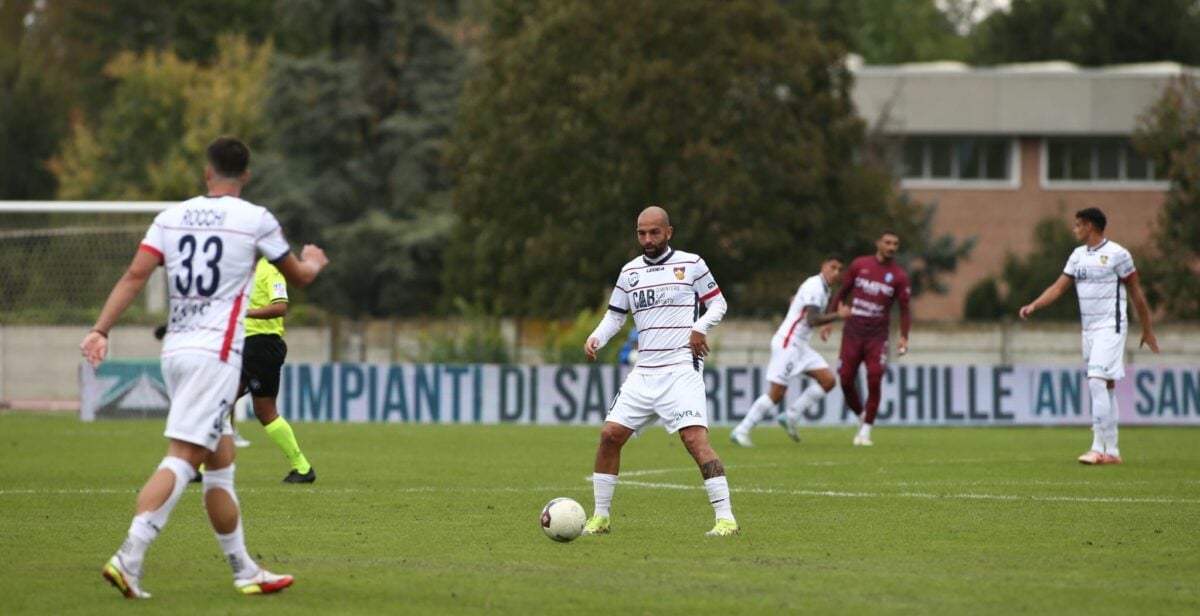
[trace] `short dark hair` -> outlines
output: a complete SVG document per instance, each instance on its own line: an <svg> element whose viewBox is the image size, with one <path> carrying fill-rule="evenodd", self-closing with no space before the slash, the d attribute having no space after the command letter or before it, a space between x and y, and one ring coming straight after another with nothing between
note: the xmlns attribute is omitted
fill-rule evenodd
<svg viewBox="0 0 1200 616"><path fill-rule="evenodd" d="M900 238L899 233L893 229L884 229L879 235L877 239L881 239L885 236L889 235L894 236L898 239Z"/></svg>
<svg viewBox="0 0 1200 616"><path fill-rule="evenodd" d="M249 167L250 157L250 150L243 142L236 138L229 136L221 136L212 141L206 150L206 160L216 174L225 178L236 179L243 175Z"/></svg>
<svg viewBox="0 0 1200 616"><path fill-rule="evenodd" d="M1077 219L1089 222L1098 230L1102 232L1105 230L1107 220L1105 215L1099 208L1087 208L1077 211L1075 215Z"/></svg>
<svg viewBox="0 0 1200 616"><path fill-rule="evenodd" d="M822 264L832 261L836 261L845 264L845 259L839 254L833 253L829 253L823 258Z"/></svg>

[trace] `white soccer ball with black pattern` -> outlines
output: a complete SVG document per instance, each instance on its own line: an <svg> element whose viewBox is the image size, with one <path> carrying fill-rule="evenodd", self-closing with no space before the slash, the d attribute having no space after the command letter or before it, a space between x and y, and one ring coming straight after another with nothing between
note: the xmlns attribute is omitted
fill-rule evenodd
<svg viewBox="0 0 1200 616"><path fill-rule="evenodd" d="M569 498L561 497L551 500L543 509L541 515L541 524L543 532L551 539L558 542L570 542L580 536L587 518L584 508L576 501Z"/></svg>

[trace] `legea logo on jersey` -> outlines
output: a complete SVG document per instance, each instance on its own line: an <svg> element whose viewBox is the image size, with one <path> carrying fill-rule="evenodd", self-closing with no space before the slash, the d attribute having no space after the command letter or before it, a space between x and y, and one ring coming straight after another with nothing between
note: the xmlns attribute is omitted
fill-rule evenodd
<svg viewBox="0 0 1200 616"><path fill-rule="evenodd" d="M639 281L639 274L636 272L631 272L628 276L629 285L632 287L637 285Z"/></svg>
<svg viewBox="0 0 1200 616"><path fill-rule="evenodd" d="M684 267L674 267L673 270L676 280L683 280L685 276L685 272L686 268Z"/></svg>

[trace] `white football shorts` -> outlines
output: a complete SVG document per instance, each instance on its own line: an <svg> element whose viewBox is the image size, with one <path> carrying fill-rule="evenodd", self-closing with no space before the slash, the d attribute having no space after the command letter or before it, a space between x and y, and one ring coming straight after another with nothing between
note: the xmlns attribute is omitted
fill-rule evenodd
<svg viewBox="0 0 1200 616"><path fill-rule="evenodd" d="M1108 380L1117 380L1125 377L1124 362L1124 354L1126 339L1126 332L1117 333L1112 329L1106 328L1089 331L1085 330L1082 334L1082 348L1083 356L1087 369L1087 378L1102 378Z"/></svg>
<svg viewBox="0 0 1200 616"><path fill-rule="evenodd" d="M162 360L162 371L170 400L165 436L205 447L214 452L222 435L231 435L230 410L236 398L240 376L240 369L218 359L200 355L174 355Z"/></svg>
<svg viewBox="0 0 1200 616"><path fill-rule="evenodd" d="M800 347L792 346L784 349L777 344L771 344L771 358L767 366L766 379L771 383L787 386L791 380L807 372L823 369L829 369L829 365L821 355L806 344Z"/></svg>
<svg viewBox="0 0 1200 616"><path fill-rule="evenodd" d="M707 406L706 391L701 372L686 367L677 371L661 373L641 373L635 370L629 374L615 397L606 420L639 431L661 418L669 434L686 427L699 426L707 428Z"/></svg>

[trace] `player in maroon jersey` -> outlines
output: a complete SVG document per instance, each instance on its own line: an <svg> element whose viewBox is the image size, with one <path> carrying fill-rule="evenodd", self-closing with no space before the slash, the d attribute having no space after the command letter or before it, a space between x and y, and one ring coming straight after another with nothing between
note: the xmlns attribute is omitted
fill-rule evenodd
<svg viewBox="0 0 1200 616"><path fill-rule="evenodd" d="M846 268L841 286L829 309L834 310L849 297L851 315L845 322L839 357L838 373L846 402L859 418L861 426L852 443L858 446L872 446L870 434L880 404L882 379L887 358L889 319L892 303L899 301L901 320L901 333L897 350L899 355L906 354L910 320L909 302L911 293L908 275L894 260L900 241L896 231L882 232L876 242L876 254L858 257ZM865 410L856 383L859 366L864 361L867 368L868 393Z"/></svg>

